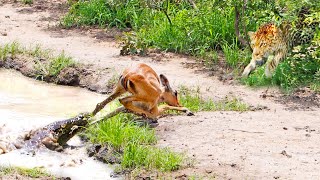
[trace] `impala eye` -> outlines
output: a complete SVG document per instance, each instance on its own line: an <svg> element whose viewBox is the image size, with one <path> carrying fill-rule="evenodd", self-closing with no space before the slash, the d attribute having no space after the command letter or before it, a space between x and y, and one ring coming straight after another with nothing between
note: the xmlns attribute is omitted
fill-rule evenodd
<svg viewBox="0 0 320 180"><path fill-rule="evenodd" d="M178 93L175 89L174 94L176 97L178 94Z"/></svg>

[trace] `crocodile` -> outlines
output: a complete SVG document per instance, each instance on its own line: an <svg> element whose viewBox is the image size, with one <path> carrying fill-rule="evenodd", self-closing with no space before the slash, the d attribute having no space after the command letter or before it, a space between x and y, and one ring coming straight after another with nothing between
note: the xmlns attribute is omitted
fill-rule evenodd
<svg viewBox="0 0 320 180"><path fill-rule="evenodd" d="M83 130L87 127L96 123L104 119L107 119L121 112L130 112L122 106L112 112L101 118L97 120L93 121L91 113L82 113L72 118L51 123L41 128L34 130L30 131L29 133L25 135L24 140L27 142L19 143L24 145L20 146L15 145L18 149L23 148L27 154L35 154L36 150L44 145L48 149L56 151L63 151L63 146L65 146L68 141L79 132Z"/></svg>
<svg viewBox="0 0 320 180"><path fill-rule="evenodd" d="M77 133L81 131L88 126L90 114L80 114L75 117L68 119L54 122L47 125L41 128L34 130L30 131L24 138L25 143L21 147L28 153L35 154L36 150L43 145L50 150L61 151L63 150L62 146L66 145L67 141L71 139Z"/></svg>
<svg viewBox="0 0 320 180"><path fill-rule="evenodd" d="M79 132L83 130L87 127L97 123L97 122L113 117L121 112L126 113L135 113L127 109L123 106L121 106L116 109L108 114L95 120L91 117L95 116L91 113L82 113L72 118L60 121L56 121L36 130L32 130L28 133L22 138L18 138L17 142L11 143L5 143L4 142L5 146L0 143L0 154L8 152L15 149L23 149L23 152L34 155L39 148L44 146L49 149L60 152L63 151L63 146L65 146L68 141Z"/></svg>

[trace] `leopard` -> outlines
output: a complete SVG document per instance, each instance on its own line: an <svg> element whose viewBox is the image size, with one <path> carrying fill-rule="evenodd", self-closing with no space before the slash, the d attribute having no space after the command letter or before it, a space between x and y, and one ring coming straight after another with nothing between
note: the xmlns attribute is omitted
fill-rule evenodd
<svg viewBox="0 0 320 180"><path fill-rule="evenodd" d="M257 65L261 66L266 63L265 71L265 75L267 78L271 78L275 69L278 65L286 56L288 52L289 47L290 29L291 27L289 23L283 23L279 26L277 26L273 23L268 23L259 27L256 32L249 31L248 34L250 41L250 45L253 51L251 60L249 64L245 68L242 74L242 77L248 77L251 72L255 69Z"/></svg>

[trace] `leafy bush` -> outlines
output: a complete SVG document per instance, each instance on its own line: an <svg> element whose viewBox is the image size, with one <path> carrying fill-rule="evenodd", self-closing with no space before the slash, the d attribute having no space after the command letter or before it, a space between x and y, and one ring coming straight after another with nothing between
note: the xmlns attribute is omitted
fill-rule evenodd
<svg viewBox="0 0 320 180"><path fill-rule="evenodd" d="M137 54L144 55L147 48L156 48L161 50L182 53L202 57L206 57L206 65L212 66L216 61L216 57L217 51L223 51L228 68L234 69L238 75L249 61L250 52L246 41L248 40L247 31L254 31L261 25L265 23L272 22L279 25L284 22L289 22L292 27L290 44L296 46L310 46L312 40L315 36L320 23L320 4L315 0L304 0L300 1L294 0L267 0L247 1L227 0L221 1L199 0L195 0L196 8L189 1L169 0L134 0L130 1L124 0L91 0L87 1L79 1L72 6L69 12L62 20L62 24L66 27L89 25L110 26L115 26L121 29L126 28L130 28L132 32L124 34L122 55ZM278 80L273 80L273 84L280 84L285 83L281 87L293 87L302 82L291 79L286 83L282 79L280 73L284 73L289 68L289 64L283 64L274 77ZM261 70L257 70L252 76L245 80L247 84L256 85L270 84L272 81L264 79ZM302 68L309 66L308 64L302 65L308 61L303 61L295 65ZM299 68L293 68L298 73L306 73L306 71L300 71ZM288 55L288 61L292 64L290 59L296 59Z"/></svg>

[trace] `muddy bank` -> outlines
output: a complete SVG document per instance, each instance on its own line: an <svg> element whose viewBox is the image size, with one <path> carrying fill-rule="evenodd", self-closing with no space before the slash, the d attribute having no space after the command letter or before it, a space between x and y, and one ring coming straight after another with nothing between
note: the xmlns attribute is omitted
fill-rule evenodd
<svg viewBox="0 0 320 180"><path fill-rule="evenodd" d="M114 83L111 78L116 78L115 71L109 68L100 69L100 68L93 69L92 65L86 64L86 65L78 63L70 66L63 69L55 76L39 76L40 73L36 66L36 62L34 58L22 55L20 55L14 58L8 58L3 61L0 61L0 68L14 69L21 72L25 76L45 81L45 82L54 83L60 85L77 86L88 89L88 90L104 94L109 93L112 91ZM47 59L41 59L41 64L46 64Z"/></svg>

